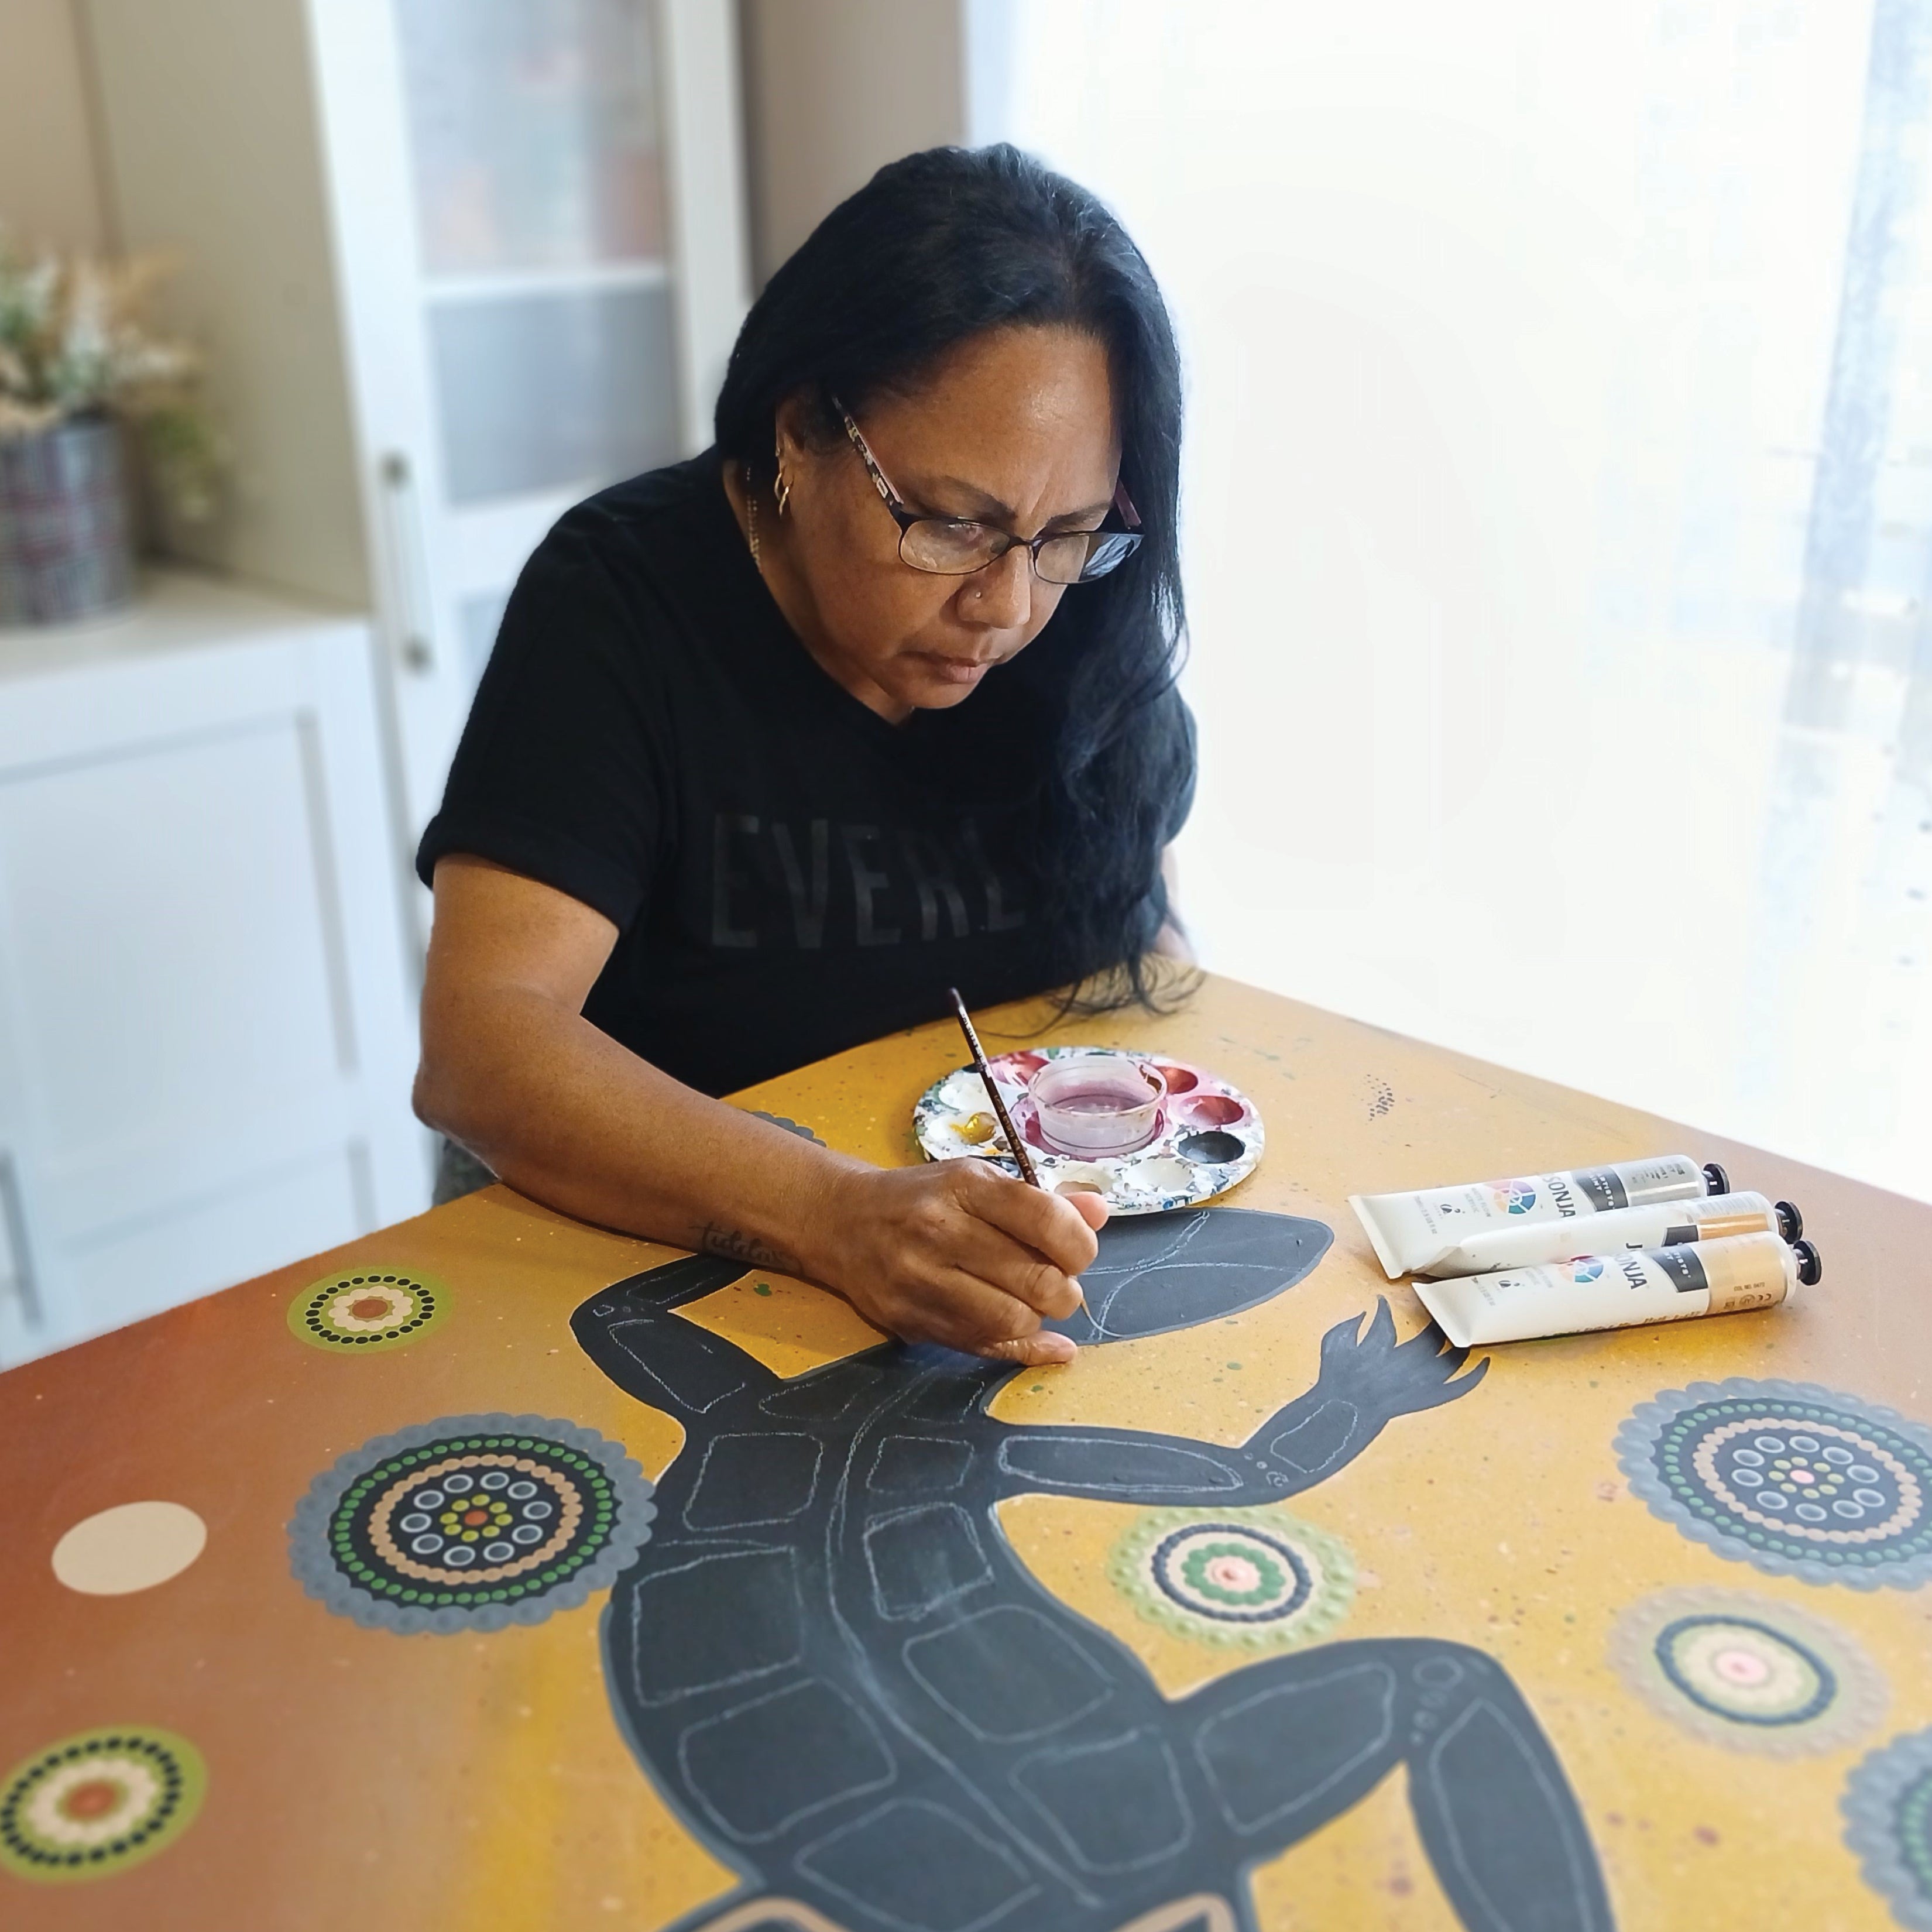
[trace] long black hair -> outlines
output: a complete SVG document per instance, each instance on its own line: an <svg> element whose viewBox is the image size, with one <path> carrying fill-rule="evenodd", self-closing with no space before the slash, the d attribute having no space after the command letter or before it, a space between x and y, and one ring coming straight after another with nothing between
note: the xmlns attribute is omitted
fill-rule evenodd
<svg viewBox="0 0 1932 1932"><path fill-rule="evenodd" d="M772 479L776 410L790 396L803 403L810 432L831 444L842 434L831 394L860 414L869 396L914 390L948 350L988 330L1022 326L1069 327L1092 336L1107 349L1121 450L1121 479L1142 519L1142 543L1113 574L1078 591L1082 634L1043 782L1041 900L1068 978L1085 982L1065 1002L1090 1010L1154 1000L1162 980L1148 953L1166 909L1157 868L1176 796L1191 776L1192 752L1185 712L1173 687L1185 622L1177 537L1182 388L1171 320L1149 266L1117 218L1094 195L1009 145L972 150L938 148L894 161L830 213L772 277L742 326L716 407L716 442L764 487Z"/></svg>

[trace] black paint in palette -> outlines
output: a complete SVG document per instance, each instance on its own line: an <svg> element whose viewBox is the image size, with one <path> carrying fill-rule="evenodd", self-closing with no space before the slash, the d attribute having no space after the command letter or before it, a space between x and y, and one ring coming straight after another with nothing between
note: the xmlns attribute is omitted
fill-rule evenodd
<svg viewBox="0 0 1932 1932"><path fill-rule="evenodd" d="M1224 1130L1214 1130L1186 1136L1176 1144L1175 1151L1183 1158L1197 1165L1214 1165L1234 1162L1242 1158L1246 1151L1245 1144L1235 1136Z"/></svg>

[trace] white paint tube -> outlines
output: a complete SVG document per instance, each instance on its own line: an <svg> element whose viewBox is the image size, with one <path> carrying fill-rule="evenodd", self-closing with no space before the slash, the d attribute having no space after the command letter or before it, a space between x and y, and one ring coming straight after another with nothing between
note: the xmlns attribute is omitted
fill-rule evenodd
<svg viewBox="0 0 1932 1932"><path fill-rule="evenodd" d="M1817 1249L1807 1239L1789 1244L1774 1232L1758 1232L1708 1240L1414 1284L1424 1305L1456 1346L1466 1347L1771 1307L1791 1299L1800 1283L1815 1284L1822 1273Z"/></svg>
<svg viewBox="0 0 1932 1932"><path fill-rule="evenodd" d="M1729 1192L1728 1178L1716 1163L1700 1164L1687 1154L1673 1154L1592 1168L1446 1186L1413 1193L1349 1197L1389 1279L1408 1273L1432 1271L1470 1236L1492 1229L1534 1223L1560 1222L1661 1201L1678 1200ZM1586 1236L1578 1245L1593 1245Z"/></svg>
<svg viewBox="0 0 1932 1932"><path fill-rule="evenodd" d="M1690 1199L1657 1202L1601 1213L1574 1221L1546 1221L1494 1227L1472 1234L1446 1252L1425 1271L1432 1276L1460 1276L1570 1259L1580 1246L1597 1255L1703 1242L1749 1233L1768 1232L1795 1241L1803 1232L1802 1218L1795 1204L1752 1192L1737 1192Z"/></svg>

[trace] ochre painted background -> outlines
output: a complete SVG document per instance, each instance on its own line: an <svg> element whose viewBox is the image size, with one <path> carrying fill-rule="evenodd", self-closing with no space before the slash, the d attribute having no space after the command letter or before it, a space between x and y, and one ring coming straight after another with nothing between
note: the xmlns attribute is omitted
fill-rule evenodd
<svg viewBox="0 0 1932 1932"><path fill-rule="evenodd" d="M0 1874L0 1924L10 1928L465 1932L659 1925L726 1889L730 1878L671 1818L620 1742L604 1690L596 1639L603 1599L496 1635L401 1637L330 1615L290 1577L284 1526L313 1477L370 1436L446 1414L496 1410L569 1418L622 1442L655 1474L678 1450L678 1426L621 1394L576 1349L566 1319L594 1289L668 1258L671 1251L569 1224L501 1188L0 1378L0 1768L66 1733L112 1722L159 1724L194 1742L210 1768L206 1804L184 1838L152 1861L96 1884L40 1888ZM1798 1198L1826 1255L1826 1280L1789 1310L1506 1348L1468 1399L1396 1422L1358 1461L1288 1507L1348 1542L1363 1574L1340 1637L1430 1633L1480 1646L1508 1667L1552 1739L1580 1797L1626 1932L1730 1927L1880 1929L1893 1922L1841 1842L1838 1805L1846 1770L1884 1738L1932 1724L1932 1592L1827 1590L1762 1574L1686 1540L1627 1492L1611 1445L1618 1422L1658 1390L1736 1374L1816 1380L1932 1420L1932 1210L1219 980L1178 1016L1076 1024L1052 1036L1154 1048L1214 1066L1250 1092L1268 1122L1268 1158L1230 1204L1318 1216L1335 1228L1335 1249L1310 1280L1261 1309L1196 1330L1086 1352L1071 1369L1021 1375L998 1406L1013 1420L1123 1424L1232 1442L1312 1381L1321 1333L1388 1295L1404 1335L1423 1325L1412 1294L1382 1279L1345 1196L1676 1150L1729 1160L1736 1184ZM1774 1762L1697 1742L1635 1700L1606 1665L1607 1635L1623 1606L1660 1587L1700 1583L1794 1603L1847 1630L1889 1678L1891 1706L1873 1731L1827 1756ZM1353 1926L1453 1928L1408 1817L1400 1779L1257 1874L1262 1922L1273 1932ZM741 1096L884 1164L910 1162L913 1100L958 1059L957 1034L936 1026L887 1040ZM1132 1646L1170 1694L1241 1664L1244 1653L1189 1642L1142 1619L1106 1580L1105 1556L1131 1509L1032 1496L1004 1508L1006 1533L1045 1585ZM453 1290L449 1318L410 1347L363 1359L302 1346L284 1325L290 1298L318 1275L352 1262L423 1268ZM77 1596L56 1582L48 1556L65 1528L110 1505L151 1497L188 1504L208 1523L206 1553L172 1582L118 1599ZM769 1274L718 1292L694 1312L788 1375L874 1339L842 1303ZM1034 1016L989 1015L1000 1051Z"/></svg>

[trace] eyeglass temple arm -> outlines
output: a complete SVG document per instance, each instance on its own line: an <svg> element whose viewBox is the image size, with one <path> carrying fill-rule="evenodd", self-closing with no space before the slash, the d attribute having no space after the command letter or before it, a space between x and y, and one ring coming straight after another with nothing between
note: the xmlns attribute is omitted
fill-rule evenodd
<svg viewBox="0 0 1932 1932"><path fill-rule="evenodd" d="M1142 520L1124 482L1118 483L1113 500L1114 506L1121 516L1130 530L1138 530Z"/></svg>
<svg viewBox="0 0 1932 1932"><path fill-rule="evenodd" d="M896 518L909 514L880 470L850 413L835 394L830 397L834 407L838 410L847 436L860 457L881 500Z"/></svg>

